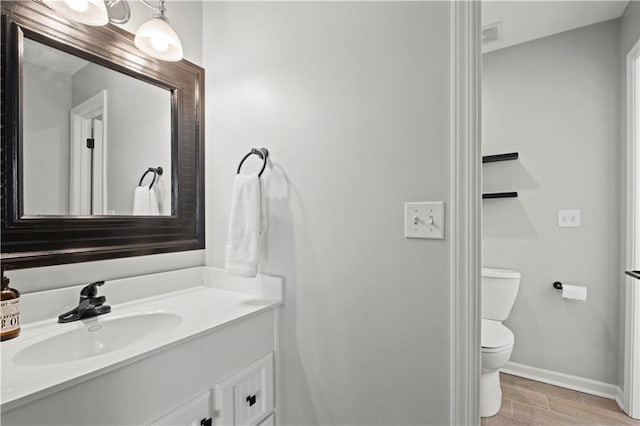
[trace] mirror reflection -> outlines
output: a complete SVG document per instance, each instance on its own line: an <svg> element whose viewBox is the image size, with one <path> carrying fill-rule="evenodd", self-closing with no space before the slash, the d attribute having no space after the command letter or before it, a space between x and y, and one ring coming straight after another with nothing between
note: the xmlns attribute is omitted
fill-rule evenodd
<svg viewBox="0 0 640 426"><path fill-rule="evenodd" d="M120 216L143 215L172 215L171 148L171 95L170 91L34 41L24 37L23 70L23 140L22 144L23 212L25 216L53 215L74 216L116 215Z"/></svg>

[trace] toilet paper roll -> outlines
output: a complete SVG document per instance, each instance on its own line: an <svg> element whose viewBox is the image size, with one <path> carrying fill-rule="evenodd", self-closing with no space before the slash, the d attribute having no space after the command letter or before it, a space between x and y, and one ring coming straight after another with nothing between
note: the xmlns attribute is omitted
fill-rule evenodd
<svg viewBox="0 0 640 426"><path fill-rule="evenodd" d="M583 301L587 301L587 288L584 286L573 285L563 284L562 291L562 297L566 299L570 299Z"/></svg>

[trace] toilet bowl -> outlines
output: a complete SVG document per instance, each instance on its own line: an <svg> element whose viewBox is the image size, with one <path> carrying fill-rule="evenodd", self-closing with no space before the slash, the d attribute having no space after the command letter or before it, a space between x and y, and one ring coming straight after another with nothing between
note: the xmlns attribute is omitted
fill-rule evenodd
<svg viewBox="0 0 640 426"><path fill-rule="evenodd" d="M497 414L500 409L502 400L499 371L508 361L512 352L515 339L513 333L502 323L508 316L515 300L519 286L520 276L518 272L509 270L482 268L482 310L481 333L482 350L481 354L482 368L480 382L480 413L482 417L488 417Z"/></svg>
<svg viewBox="0 0 640 426"><path fill-rule="evenodd" d="M481 355L482 365L482 369L480 383L480 410L482 418L495 415L500 409L502 398L500 383L499 369L503 367L509 360L512 352L514 341L513 333L506 327L497 321L482 319L482 351Z"/></svg>

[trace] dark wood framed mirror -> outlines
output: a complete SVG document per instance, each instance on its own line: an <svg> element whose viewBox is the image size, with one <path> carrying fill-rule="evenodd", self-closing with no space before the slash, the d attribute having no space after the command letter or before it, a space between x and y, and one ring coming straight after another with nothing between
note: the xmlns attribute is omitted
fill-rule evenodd
<svg viewBox="0 0 640 426"><path fill-rule="evenodd" d="M188 61L164 62L147 56L135 47L132 34L112 25L91 27L69 21L40 3L33 1L3 1L0 5L2 14L1 73L1 182L2 186L1 261L15 268L21 268L200 249L204 249L204 70ZM61 131L49 132L47 126L38 126L40 117L52 117L50 113L35 115L32 107L44 103L37 96L55 85L50 84L36 91L30 81L38 81L31 69L42 66L41 59L54 55L55 71L76 75L90 67L91 74L111 73L157 95L163 101L153 101L148 108L134 103L147 96L130 94L123 104L135 104L138 109L128 115L131 123L114 122L124 107L112 107L104 97L105 113L108 105L111 124L107 126L106 117L99 113L93 113L99 126L109 127L110 143L101 161L94 160L94 127L91 127L91 172L81 176L82 166L74 165L73 152L67 150L52 156L38 147L51 147L51 135L59 135ZM135 212L133 204L134 194L145 179L140 179L148 168L163 167L163 212ZM40 186L55 180L47 168L59 156L64 166L54 165L64 171L63 197ZM73 200L75 169L82 183L90 178L90 201ZM135 150L143 160L129 169L123 165ZM66 124L73 134L74 111L63 110ZM142 128L162 132L145 137L134 133ZM110 165L108 172L94 173L94 164ZM162 115L162 126L151 118L144 122L145 111L151 117ZM127 179L118 186L103 176ZM154 103L162 106L162 113L149 113ZM41 203L51 197L62 209ZM160 150L167 151L163 161L153 156ZM118 98L117 85L109 94L109 100ZM94 182L95 176L104 177L103 187ZM76 181L76 198L84 195ZM74 85L73 99L80 92ZM120 160L113 160L115 153L121 154ZM82 132L75 138L84 141ZM95 92L107 92L100 87Z"/></svg>

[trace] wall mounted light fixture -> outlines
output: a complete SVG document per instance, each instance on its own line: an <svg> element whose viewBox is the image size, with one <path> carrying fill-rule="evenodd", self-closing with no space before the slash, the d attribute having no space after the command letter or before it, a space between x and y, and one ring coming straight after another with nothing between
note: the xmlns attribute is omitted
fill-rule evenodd
<svg viewBox="0 0 640 426"><path fill-rule="evenodd" d="M153 18L140 26L135 36L134 43L138 49L155 58L165 61L180 61L183 57L183 51L180 39L169 23L165 15L166 11L165 0L159 0L155 5L147 0L139 0L145 5L154 11ZM127 0L40 0L45 5L69 19L91 26L101 26L109 23L124 24L130 20L130 10Z"/></svg>
<svg viewBox="0 0 640 426"><path fill-rule="evenodd" d="M103 0L42 0L43 3L53 10L70 19L91 26L101 26L105 25L109 22L109 18L106 5Z"/></svg>
<svg viewBox="0 0 640 426"><path fill-rule="evenodd" d="M165 15L165 0L160 0L157 7L152 5L145 0L140 0L146 5L155 11L153 18L142 25L136 33L134 41L136 47L145 53L157 59L168 61L180 61L183 57L183 52L182 45L178 36L169 23Z"/></svg>

